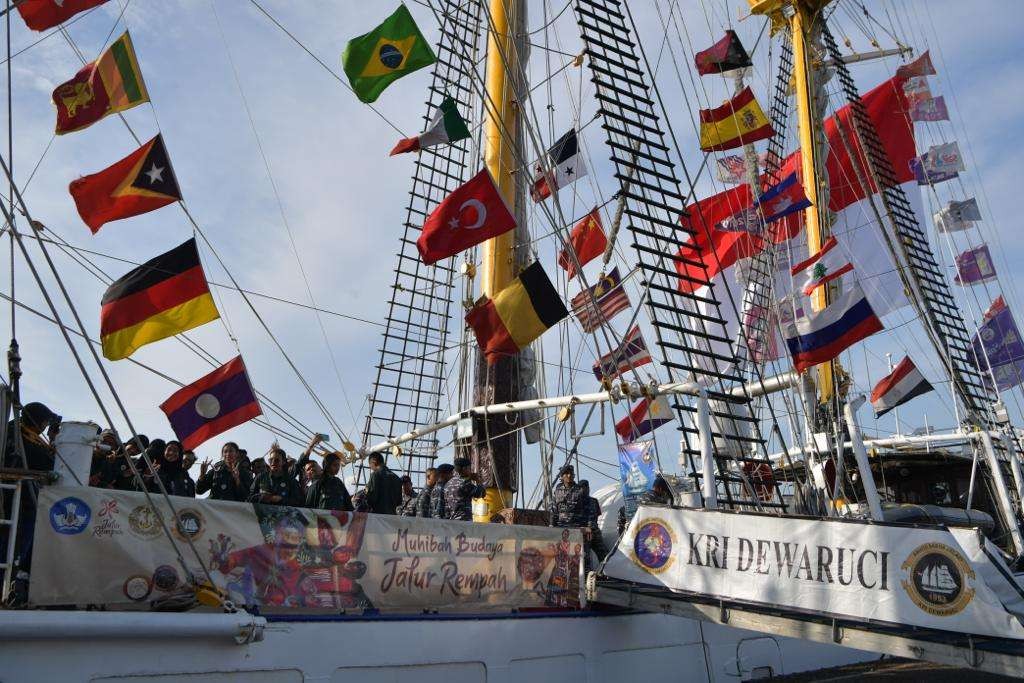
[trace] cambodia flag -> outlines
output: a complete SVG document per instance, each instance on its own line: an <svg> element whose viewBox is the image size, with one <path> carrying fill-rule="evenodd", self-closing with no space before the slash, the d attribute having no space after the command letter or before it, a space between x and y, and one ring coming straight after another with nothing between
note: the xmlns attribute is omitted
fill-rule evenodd
<svg viewBox="0 0 1024 683"><path fill-rule="evenodd" d="M186 450L192 450L211 438L262 414L261 409L247 374L242 358L238 356L226 364L173 394L160 407L167 417L175 434Z"/></svg>
<svg viewBox="0 0 1024 683"><path fill-rule="evenodd" d="M806 196L795 171L787 176L778 184L770 188L761 195L758 200L762 218L765 223L771 223L811 206L811 202Z"/></svg>

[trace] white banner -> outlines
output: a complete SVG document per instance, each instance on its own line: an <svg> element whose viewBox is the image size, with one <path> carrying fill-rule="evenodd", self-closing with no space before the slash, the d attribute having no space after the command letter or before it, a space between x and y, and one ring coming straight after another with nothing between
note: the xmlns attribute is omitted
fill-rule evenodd
<svg viewBox="0 0 1024 683"><path fill-rule="evenodd" d="M511 609L579 606L582 538L579 530L448 521L181 498L172 498L178 517L178 525L164 499L155 496L155 511L143 494L84 487L44 487L39 494L29 601L35 605L145 603L159 598L191 593L193 578L203 580L203 570L186 539L191 540L216 584L238 605L340 609L377 609L383 612L460 611L507 611ZM166 520L187 568L187 572L160 524Z"/></svg>
<svg viewBox="0 0 1024 683"><path fill-rule="evenodd" d="M641 506L603 572L610 577L718 598L838 616L966 633L1024 639L1024 629L1018 619L1007 611L983 577L988 573L975 565L950 531L876 524Z"/></svg>

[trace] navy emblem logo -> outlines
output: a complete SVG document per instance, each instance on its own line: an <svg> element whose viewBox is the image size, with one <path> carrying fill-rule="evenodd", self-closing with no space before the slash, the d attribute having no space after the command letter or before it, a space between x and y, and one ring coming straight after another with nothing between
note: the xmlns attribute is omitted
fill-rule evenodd
<svg viewBox="0 0 1024 683"><path fill-rule="evenodd" d="M669 568L673 561L672 552L675 540L673 532L663 520L653 518L643 522L637 530L633 543L633 555L636 562L647 571L653 573L659 573Z"/></svg>
<svg viewBox="0 0 1024 683"><path fill-rule="evenodd" d="M902 586L914 603L925 612L935 616L951 616L963 611L973 598L976 590L968 584L975 579L975 573L968 562L958 550L941 543L926 543L915 549L901 566L907 577L901 581Z"/></svg>
<svg viewBox="0 0 1024 683"><path fill-rule="evenodd" d="M81 533L88 525L92 515L90 507L83 501L76 497L66 497L54 503L51 507L49 513L49 518L51 525L55 532L65 535L75 535Z"/></svg>

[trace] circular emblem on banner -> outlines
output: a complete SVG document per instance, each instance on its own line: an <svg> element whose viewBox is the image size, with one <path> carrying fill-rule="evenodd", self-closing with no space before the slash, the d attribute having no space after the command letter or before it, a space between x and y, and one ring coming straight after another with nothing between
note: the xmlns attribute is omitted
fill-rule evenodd
<svg viewBox="0 0 1024 683"><path fill-rule="evenodd" d="M187 537L197 541L202 535L205 530L205 519L201 512L193 508L183 508L178 511L178 521L174 529L175 535L185 541Z"/></svg>
<svg viewBox="0 0 1024 683"><path fill-rule="evenodd" d="M152 591L152 583L147 577L140 575L134 575L126 579L123 585L123 591L126 597L134 601L141 601L146 599Z"/></svg>
<svg viewBox="0 0 1024 683"><path fill-rule="evenodd" d="M633 544L633 554L636 562L646 570L653 573L659 573L671 566L673 560L672 553L675 539L673 533L666 523L659 519L653 518L645 521L641 524L636 533Z"/></svg>
<svg viewBox="0 0 1024 683"><path fill-rule="evenodd" d="M387 69L396 69L400 67L405 57L396 45L385 43L379 48L379 60Z"/></svg>
<svg viewBox="0 0 1024 683"><path fill-rule="evenodd" d="M135 536L147 540L155 538L161 534L161 528L159 514L155 509L148 505L141 505L134 508L129 515L128 519L130 529Z"/></svg>
<svg viewBox="0 0 1024 683"><path fill-rule="evenodd" d="M197 413L203 418L210 419L217 417L220 412L220 403L216 396L209 393L204 393L195 399L194 407Z"/></svg>
<svg viewBox="0 0 1024 683"><path fill-rule="evenodd" d="M961 553L955 549L942 543L928 543L920 546L911 553L901 567L907 577L900 583L915 604L927 613L937 616L951 616L959 613L971 602L975 592L968 582L975 579L975 573Z"/></svg>
<svg viewBox="0 0 1024 683"><path fill-rule="evenodd" d="M54 503L50 508L49 517L52 528L59 534L68 535L78 534L85 530L91 518L91 510L85 502L75 497L66 497Z"/></svg>
<svg viewBox="0 0 1024 683"><path fill-rule="evenodd" d="M154 571L152 581L154 587L158 590L165 592L171 591L177 587L179 580L177 572L171 565L160 565Z"/></svg>

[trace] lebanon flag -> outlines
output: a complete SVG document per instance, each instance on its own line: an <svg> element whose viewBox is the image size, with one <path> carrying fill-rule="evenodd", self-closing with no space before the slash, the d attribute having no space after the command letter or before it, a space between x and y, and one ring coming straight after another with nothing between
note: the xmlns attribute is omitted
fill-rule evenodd
<svg viewBox="0 0 1024 683"><path fill-rule="evenodd" d="M803 273L803 285L802 290L805 296L810 296L817 287L832 281L844 274L854 269L853 264L842 254L834 235L826 241L815 255L792 267L791 272L794 278Z"/></svg>
<svg viewBox="0 0 1024 683"><path fill-rule="evenodd" d="M18 11L29 28L35 31L43 31L58 25L77 14L107 2L106 0L23 0L17 6Z"/></svg>
<svg viewBox="0 0 1024 683"><path fill-rule="evenodd" d="M413 152L430 147L457 142L470 136L468 125L459 112L455 101L451 98L445 98L436 110L425 132L419 136L400 140L390 152L390 156L402 153Z"/></svg>
<svg viewBox="0 0 1024 683"><path fill-rule="evenodd" d="M424 263L429 265L516 228L516 222L499 192L488 170L484 169L440 202L424 223L417 245Z"/></svg>
<svg viewBox="0 0 1024 683"><path fill-rule="evenodd" d="M607 239L603 230L599 210L595 208L572 228L567 248L562 250L558 259L558 265L567 271L570 280L576 276L577 272L576 268L577 262L581 267L604 253L607 246ZM569 249L570 248L576 253L576 260L572 259Z"/></svg>
<svg viewBox="0 0 1024 683"><path fill-rule="evenodd" d="M192 450L211 438L262 414L255 392L249 380L243 360L240 356L176 392L159 406L165 413L175 434L186 450Z"/></svg>
<svg viewBox="0 0 1024 683"><path fill-rule="evenodd" d="M924 378L911 359L907 356L903 358L891 373L878 382L871 394L871 402L876 418L918 396L933 390L933 386Z"/></svg>

